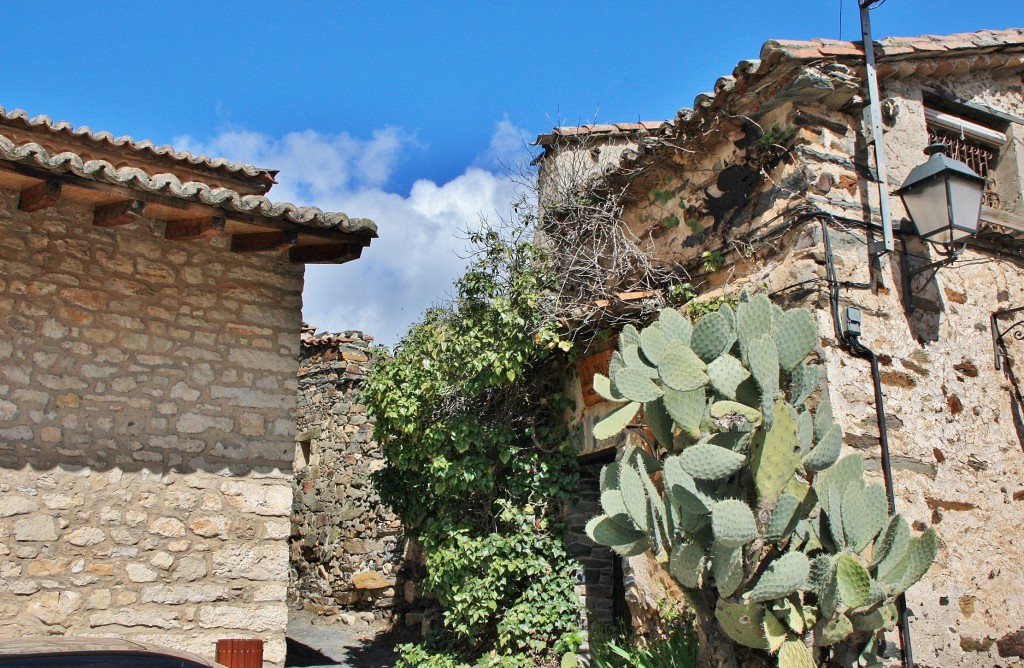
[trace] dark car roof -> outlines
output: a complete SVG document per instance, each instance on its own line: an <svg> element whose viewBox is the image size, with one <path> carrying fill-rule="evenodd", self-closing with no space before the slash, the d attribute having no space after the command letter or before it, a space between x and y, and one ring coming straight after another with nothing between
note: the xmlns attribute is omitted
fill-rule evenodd
<svg viewBox="0 0 1024 668"><path fill-rule="evenodd" d="M73 656L100 655L104 654L119 655L129 655L163 657L177 659L191 664L213 668L223 668L222 665L191 653L150 644L145 644L119 638L101 637L67 637L51 636L47 637L0 640L0 666L4 666L8 660L35 657L62 657L62 661Z"/></svg>

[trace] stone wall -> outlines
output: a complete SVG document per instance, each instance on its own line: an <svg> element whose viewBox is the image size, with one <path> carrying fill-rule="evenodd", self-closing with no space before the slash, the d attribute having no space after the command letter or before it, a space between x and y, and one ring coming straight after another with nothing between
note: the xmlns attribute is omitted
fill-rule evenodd
<svg viewBox="0 0 1024 668"><path fill-rule="evenodd" d="M264 638L267 663L284 663L290 486L302 269L274 255L241 255L227 251L228 238L189 242L164 241L161 224L146 220L119 228L93 228L91 208L67 202L32 214L17 211L17 192L0 191L0 636L113 635L172 646L213 658L218 638Z"/></svg>
<svg viewBox="0 0 1024 668"><path fill-rule="evenodd" d="M397 603L403 602L405 592L396 593L403 548L403 531L398 517L383 504L369 476L384 466L383 453L372 437L372 424L360 399L361 384L370 364L369 345L373 338L354 332L314 337L308 329L302 345L297 422L299 437L296 449L291 548L291 599L321 614L331 615L350 610L375 618L390 617Z"/></svg>
<svg viewBox="0 0 1024 668"><path fill-rule="evenodd" d="M638 233L657 237L661 255L693 264L705 248L724 249L724 267L701 278L702 299L763 288L785 306L806 306L815 312L821 336L820 356L828 373L820 391L828 395L845 433L845 450L862 452L873 480L880 483L879 444L869 365L840 346L835 336L825 284L823 236L817 219L799 219L793 211L823 210L845 221L831 231L837 269L842 282L841 304L861 307L864 319L863 343L878 353L886 402L897 508L918 530L934 525L940 540L937 561L924 579L907 593L915 658L918 666L1020 666L1024 649L1024 562L1020 528L1024 523L1024 423L1019 388L1011 376L1024 344L1010 339L1008 367L995 369L991 315L1001 310L1024 306L1024 263L1019 242L991 227L954 265L916 275L905 292L908 271L938 259L930 247L909 233L898 235L895 254L868 258L867 245L878 237L863 226L879 211L876 185L861 177L868 170L859 116L823 103L779 104L757 119L762 128L791 127L796 131L784 159L757 163L736 208L721 218L707 213L717 201L707 191L714 178L736 164L749 168L753 155L741 143L749 129L730 126L695 139L672 167L659 167L652 187L673 187L668 204L636 192L624 217ZM890 190L897 188L911 168L922 161L926 140L921 89L935 87L935 80L906 78L883 83L883 94L896 111L885 128ZM944 77L941 87L949 96L1024 117L1019 71L968 77ZM581 415L585 452L604 447L585 435L609 404L597 404ZM985 211L982 220L1024 227L1019 210ZM1016 144L1005 147L1004 160L1018 154L1024 123L1013 122L1008 133ZM671 216L700 223L657 231L658 224ZM660 585L630 597L631 602L660 596ZM1019 202L1023 173L1015 172L1017 198L1002 193L1003 202ZM904 213L897 197L891 197L897 228ZM1003 329L1017 319L1002 320Z"/></svg>

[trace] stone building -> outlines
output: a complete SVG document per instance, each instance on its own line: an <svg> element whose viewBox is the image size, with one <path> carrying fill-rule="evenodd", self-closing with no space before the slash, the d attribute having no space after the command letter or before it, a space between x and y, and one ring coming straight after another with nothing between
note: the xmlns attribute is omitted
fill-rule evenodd
<svg viewBox="0 0 1024 668"><path fill-rule="evenodd" d="M295 452L294 505L292 520L290 598L323 616L343 612L360 613L370 618L391 618L397 607L404 606L404 592L396 594L403 553L403 531L399 518L381 501L370 476L385 465L382 449L372 438L373 424L361 402L362 383L371 363L371 337L353 331L336 334L316 334L314 328L305 328L301 342L297 418L298 438Z"/></svg>
<svg viewBox="0 0 1024 668"><path fill-rule="evenodd" d="M373 222L267 200L276 172L190 154L0 109L0 636L106 635L159 643L212 657L217 638L263 638L267 664L284 662L295 404L303 265L307 262L344 262L356 258L377 234Z"/></svg>
<svg viewBox="0 0 1024 668"><path fill-rule="evenodd" d="M897 229L894 253L878 253L870 244L880 239L879 190L862 115L866 105L865 56L861 43L767 41L758 61L745 61L671 121L656 123L557 129L539 139L542 205L568 177L586 176L595 193L621 208L621 224L664 265L674 263L702 300L761 288L780 304L813 308L820 331L819 358L827 372L818 391L827 394L846 435L844 448L862 452L873 475L879 476L879 437L869 364L842 346L830 307L823 229L830 230L841 305L863 310L862 342L877 353L881 366L897 507L917 528L934 525L940 540L938 559L924 580L908 592L914 655L918 666L1019 666L1024 652L1024 477L1024 410L1015 364L1024 350L1018 334L1024 302L1024 29L888 40L875 43L889 175L884 187ZM980 230L955 262L922 272L922 267L943 258L912 231L896 190L923 156L923 149L938 138L987 180ZM618 444L593 440L591 426L613 407L585 391L604 354L596 344L581 365L576 391L585 409L581 415L583 456L588 460L612 457ZM665 592L647 555L627 560L627 598L635 623L643 624ZM607 597L608 556L593 550L587 589ZM660 291L628 297L666 302L671 285Z"/></svg>

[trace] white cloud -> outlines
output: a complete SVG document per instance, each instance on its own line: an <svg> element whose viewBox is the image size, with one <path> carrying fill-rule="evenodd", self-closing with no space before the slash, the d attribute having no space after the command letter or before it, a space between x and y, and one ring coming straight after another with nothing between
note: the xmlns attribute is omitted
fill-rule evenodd
<svg viewBox="0 0 1024 668"><path fill-rule="evenodd" d="M388 178L405 151L425 149L414 137L394 127L377 131L368 139L355 138L345 133L329 135L306 129L277 138L245 130L231 130L203 143L187 136L176 141L193 150L280 170L277 184L268 195L274 200L316 205L328 211L343 211L353 217L371 218L377 223L380 235L358 260L341 265L307 265L303 313L306 321L324 331L362 330L388 345L395 343L426 307L444 299L466 263L465 230L478 226L480 218L508 217L517 187L491 170L471 165L461 175L441 185L428 180L415 181L407 196L387 191ZM480 155L511 156L509 136L521 137L523 133L506 119L498 123L489 149Z"/></svg>

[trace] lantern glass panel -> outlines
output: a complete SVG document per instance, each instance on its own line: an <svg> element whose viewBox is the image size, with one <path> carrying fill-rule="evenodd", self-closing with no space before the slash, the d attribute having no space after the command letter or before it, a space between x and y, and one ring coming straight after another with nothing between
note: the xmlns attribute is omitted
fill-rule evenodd
<svg viewBox="0 0 1024 668"><path fill-rule="evenodd" d="M917 184L901 193L905 205L919 235L931 241L944 244L952 243L949 232L949 216L944 179L936 178L924 183Z"/></svg>
<svg viewBox="0 0 1024 668"><path fill-rule="evenodd" d="M954 242L958 241L977 233L983 199L984 184L969 179L952 177L950 181L950 195L952 199L953 221L954 226L953 237Z"/></svg>

